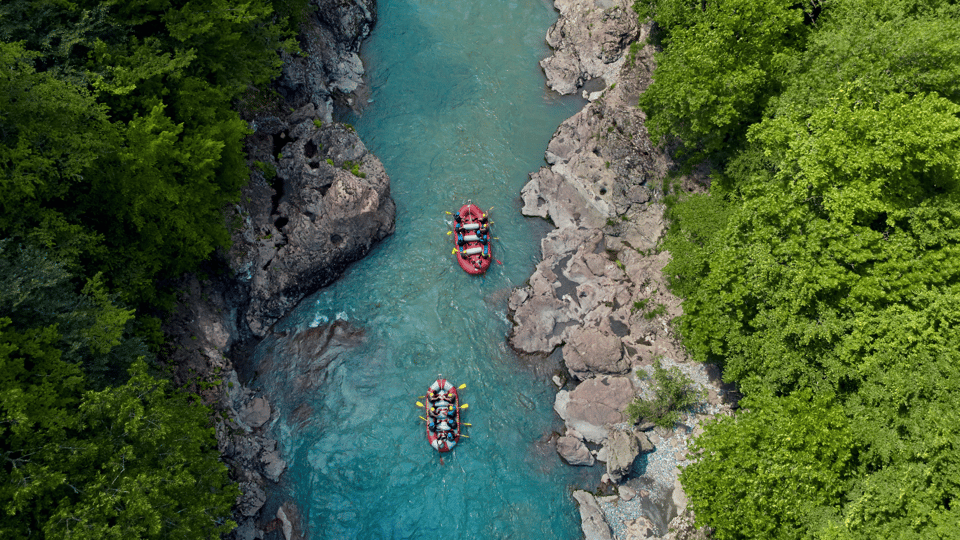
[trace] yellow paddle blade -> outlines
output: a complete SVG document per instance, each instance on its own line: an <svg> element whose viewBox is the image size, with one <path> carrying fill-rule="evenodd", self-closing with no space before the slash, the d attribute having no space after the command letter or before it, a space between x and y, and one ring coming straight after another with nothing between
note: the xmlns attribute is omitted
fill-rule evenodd
<svg viewBox="0 0 960 540"><path fill-rule="evenodd" d="M420 419L424 421L426 421L426 419L424 417L420 416L419 417Z"/></svg>
<svg viewBox="0 0 960 540"><path fill-rule="evenodd" d="M424 405L419 401L417 401L416 404L419 407L424 407Z"/></svg>
<svg viewBox="0 0 960 540"><path fill-rule="evenodd" d="M463 389L467 387L466 383L462 384L457 388L459 389Z"/></svg>
<svg viewBox="0 0 960 540"><path fill-rule="evenodd" d="M472 424L468 423L463 423L462 425L470 427L472 427Z"/></svg>
<svg viewBox="0 0 960 540"><path fill-rule="evenodd" d="M452 215L452 213L448 211L445 211L446 214L451 215Z"/></svg>
<svg viewBox="0 0 960 540"><path fill-rule="evenodd" d="M461 432L460 437L462 437L471 438L467 435L462 433Z"/></svg>
<svg viewBox="0 0 960 540"><path fill-rule="evenodd" d="M468 408L469 404L465 404L460 407L461 409L465 409Z"/></svg>
<svg viewBox="0 0 960 540"><path fill-rule="evenodd" d="M452 250L452 254L456 254L457 252L457 250L455 248Z"/></svg>
<svg viewBox="0 0 960 540"><path fill-rule="evenodd" d="M453 232L451 231L449 231L445 234L450 235L452 235Z"/></svg>

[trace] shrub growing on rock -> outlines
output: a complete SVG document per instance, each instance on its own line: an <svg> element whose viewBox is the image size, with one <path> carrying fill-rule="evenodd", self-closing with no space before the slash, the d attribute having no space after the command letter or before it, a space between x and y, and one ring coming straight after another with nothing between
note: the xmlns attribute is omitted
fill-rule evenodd
<svg viewBox="0 0 960 540"><path fill-rule="evenodd" d="M655 398L650 401L638 398L626 407L625 412L631 421L635 423L641 420L651 421L661 427L670 428L679 421L681 412L692 407L705 398L704 392L696 388L693 381L676 366L667 369L663 368L659 358L654 361L654 384ZM638 376L642 377L646 376L646 372L638 371Z"/></svg>

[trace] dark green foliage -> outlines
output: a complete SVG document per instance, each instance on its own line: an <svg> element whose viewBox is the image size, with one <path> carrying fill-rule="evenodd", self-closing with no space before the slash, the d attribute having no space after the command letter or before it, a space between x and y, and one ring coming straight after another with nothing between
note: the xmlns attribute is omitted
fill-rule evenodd
<svg viewBox="0 0 960 540"><path fill-rule="evenodd" d="M267 163L260 161L256 161L252 164L262 172L266 180L272 180L276 177L277 173L276 167L271 163Z"/></svg>
<svg viewBox="0 0 960 540"><path fill-rule="evenodd" d="M71 275L45 251L0 241L0 456L0 537L21 538L37 535L53 538L215 538L233 526L224 519L237 495L217 454L208 409L193 404L185 395L167 390L168 382L156 380L146 373L146 364L137 358L146 348L122 332L133 312L115 306L96 276L76 294ZM130 367L130 379L119 385L118 374Z"/></svg>
<svg viewBox="0 0 960 540"><path fill-rule="evenodd" d="M218 457L208 411L147 373L148 347L135 334L147 338L154 351L162 341L158 317L141 314L165 306L172 296L157 283L192 269L230 241L222 209L236 199L249 174L241 142L250 128L231 107L242 95L258 97L280 70L280 51L298 54L294 31L309 9L308 0L254 0L239 3L222 0L12 0L0 2L0 240L0 458L0 538L217 538L235 526L226 519L238 494Z"/></svg>
<svg viewBox="0 0 960 540"><path fill-rule="evenodd" d="M133 316L133 311L115 306L114 300L105 291L99 274L87 281L78 295L73 278L60 263L56 262L50 253L30 246L17 246L6 240L0 240L0 315L10 319L10 328L25 332L41 328L51 329L57 337L51 344L56 347L62 360L80 367L88 377L88 382L96 387L124 378L131 361L138 356L145 354L146 350L140 342L127 336L124 331Z"/></svg>
<svg viewBox="0 0 960 540"><path fill-rule="evenodd" d="M225 519L240 492L228 479L226 466L219 461L208 409L192 402L185 394L168 391L168 382L155 379L146 373L146 365L141 361L132 366L130 382L118 387L85 394L78 419L91 436L78 442L81 450L70 454L64 469L80 493L69 494L52 510L43 530L48 537L105 538L204 538L217 539L236 525Z"/></svg>
<svg viewBox="0 0 960 540"><path fill-rule="evenodd" d="M196 2L147 1L123 2L53 2L24 0L0 5L0 38L23 45L0 44L0 142L0 177L2 181L0 232L22 239L30 237L56 249L89 275L102 271L106 283L131 303L162 302L153 284L157 276L178 274L192 268L230 240L220 208L236 199L248 175L241 143L249 128L229 106L248 86L265 84L280 71L279 49L297 52L288 20L274 15L270 3L262 0L240 4L211 0ZM283 3L304 7L304 2Z"/></svg>
<svg viewBox="0 0 960 540"><path fill-rule="evenodd" d="M812 5L802 29L789 29L775 19L751 32L791 33L786 50L768 47L752 65L782 65L774 79L732 122L743 135L725 134L723 171L716 175L709 195L683 196L669 210L671 225L664 246L673 256L666 270L672 289L685 298L679 324L684 344L697 359L722 363L726 381L736 381L747 398L736 417L716 423L697 440L703 457L683 471L683 481L698 518L717 528L717 538L800 538L845 539L960 538L960 301L960 51L960 10L951 2L900 0L844 0ZM666 132L708 149L710 137L695 132L704 111L731 98L709 85L707 107L682 111L669 99L687 100L689 79L656 79L662 86L646 103L676 123ZM664 62L671 62L671 48L709 51L715 37L711 32L690 33L711 4L647 3L666 22ZM732 45L716 65L735 65L753 57ZM702 75L723 80L723 69Z"/></svg>
<svg viewBox="0 0 960 540"><path fill-rule="evenodd" d="M664 428L672 428L680 419L681 413L689 409L706 398L704 392L696 390L692 380L675 366L668 369L663 368L658 357L654 362L654 387L655 397L651 402L638 398L627 406L624 412L632 422L645 421L651 421Z"/></svg>

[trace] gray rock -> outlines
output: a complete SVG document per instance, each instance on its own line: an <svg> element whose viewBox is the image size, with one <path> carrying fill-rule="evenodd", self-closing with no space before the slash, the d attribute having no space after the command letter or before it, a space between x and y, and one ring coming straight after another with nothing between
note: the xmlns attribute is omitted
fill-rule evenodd
<svg viewBox="0 0 960 540"><path fill-rule="evenodd" d="M255 516L265 504L266 498L265 492L258 484L251 482L241 482L239 486L241 493L237 501L237 508L241 515L249 517Z"/></svg>
<svg viewBox="0 0 960 540"><path fill-rule="evenodd" d="M623 535L623 540L649 540L657 535L656 526L647 518L643 516L630 520L624 522L625 528Z"/></svg>
<svg viewBox="0 0 960 540"><path fill-rule="evenodd" d="M395 205L389 194L389 179L380 161L370 153L352 130L340 124L325 124L319 129L310 121L304 121L288 134L278 169L278 180L284 185L274 213L251 216L250 226L242 233L235 234L231 255L231 266L240 274L244 268L249 276L250 300L244 318L254 336L264 336L272 325L300 302L305 296L330 283L342 273L348 264L366 255L375 243L394 231ZM271 190L258 195L269 199Z"/></svg>
<svg viewBox="0 0 960 540"><path fill-rule="evenodd" d="M712 538L713 529L707 526L702 527L698 527L695 522L695 514L689 507L683 511L680 511L676 517L669 522L668 529L668 533L662 538L665 540L708 540Z"/></svg>
<svg viewBox="0 0 960 540"><path fill-rule="evenodd" d="M623 422L625 418L621 411L633 400L633 385L627 377L611 377L605 376L584 381L571 392L561 390L557 395L554 408L565 422L568 429L575 429L588 441L599 443L608 437L607 425Z"/></svg>
<svg viewBox="0 0 960 540"><path fill-rule="evenodd" d="M624 358L621 340L616 336L594 329L577 328L570 331L567 343L563 349L563 358L566 366L573 376L583 379L595 374L627 374L631 368Z"/></svg>
<svg viewBox="0 0 960 540"><path fill-rule="evenodd" d="M278 508L276 515L277 519L280 520L281 524L282 532L285 540L292 540L293 536L293 525L291 521L286 514L284 510L283 506Z"/></svg>
<svg viewBox="0 0 960 540"><path fill-rule="evenodd" d="M511 346L521 352L529 354L547 354L561 343L570 340L577 329L584 328L611 336L615 334L610 322L614 304L628 304L630 295L627 289L626 274L605 253L602 231L595 229L580 229L566 228L552 231L541 243L543 257L527 287L516 289L508 302L516 323L510 337ZM581 370L574 375L585 379L589 371L586 363L581 362ZM609 340L606 347L615 351L618 345Z"/></svg>
<svg viewBox="0 0 960 540"><path fill-rule="evenodd" d="M576 466L591 466L595 463L595 459L582 440L575 437L567 436L563 436L557 439L557 452L568 464Z"/></svg>
<svg viewBox="0 0 960 540"><path fill-rule="evenodd" d="M254 519L246 519L241 521L238 527L232 531L234 540L252 540L260 538L263 539L263 531L256 528Z"/></svg>
<svg viewBox="0 0 960 540"><path fill-rule="evenodd" d="M678 514L682 513L687 508L688 500L682 485L678 477L674 482L674 486L671 498L677 509Z"/></svg>
<svg viewBox="0 0 960 540"><path fill-rule="evenodd" d="M646 433L642 432L635 432L634 434L638 442L641 453L649 453L655 451L655 446L650 440Z"/></svg>
<svg viewBox="0 0 960 540"><path fill-rule="evenodd" d="M318 9L311 14L313 24L302 25L299 39L304 55L295 57L284 55L284 64L279 82L281 92L290 103L297 107L310 103L315 106L319 118L326 122L332 121L333 99L341 96L348 105L355 105L357 97L348 95L363 90L362 76L365 71L358 55L362 41L368 36L377 19L376 0L358 0L350 3L337 0L315 0Z"/></svg>
<svg viewBox="0 0 960 540"><path fill-rule="evenodd" d="M612 532L604 517L602 512L595 498L591 493L577 489L573 494L574 499L578 502L584 536L586 540L613 540Z"/></svg>
<svg viewBox="0 0 960 540"><path fill-rule="evenodd" d="M587 80L598 78L615 78L623 63L623 51L631 43L637 40L640 35L636 14L632 11L630 2L623 0L601 0L597 2L583 2L575 0L555 0L554 4L561 17L547 32L547 42L554 50L554 55L541 62L549 87L562 94L572 93Z"/></svg>
<svg viewBox="0 0 960 540"><path fill-rule="evenodd" d="M271 409L267 400L262 397L257 397L247 404L240 412L241 420L247 425L255 429L260 427L268 421L271 415Z"/></svg>
<svg viewBox="0 0 960 540"><path fill-rule="evenodd" d="M279 451L273 449L272 451L266 452L261 456L261 461L263 465L263 469L266 476L272 481L277 482L280 476L286 468L287 464L280 456Z"/></svg>
<svg viewBox="0 0 960 540"><path fill-rule="evenodd" d="M635 498L637 494L635 490L627 486L621 486L618 491L620 498L625 501L629 501Z"/></svg>
<svg viewBox="0 0 960 540"><path fill-rule="evenodd" d="M636 437L632 431L617 431L612 433L605 443L604 448L608 451L606 464L607 468L607 473L612 481L616 483L620 483L631 473L635 459L640 454L640 447Z"/></svg>

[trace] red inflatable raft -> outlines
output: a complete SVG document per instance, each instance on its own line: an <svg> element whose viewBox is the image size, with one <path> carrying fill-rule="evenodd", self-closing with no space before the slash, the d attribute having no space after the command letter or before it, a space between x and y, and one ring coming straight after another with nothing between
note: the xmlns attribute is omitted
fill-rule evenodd
<svg viewBox="0 0 960 540"><path fill-rule="evenodd" d="M435 449L442 453L451 451L459 441L461 435L460 408L458 389L445 379L439 377L428 389L424 405L426 422L426 434L429 444Z"/></svg>
<svg viewBox="0 0 960 540"><path fill-rule="evenodd" d="M469 274L476 275L482 274L489 268L492 258L488 217L477 205L467 202L454 216L454 227L455 251L459 265Z"/></svg>

